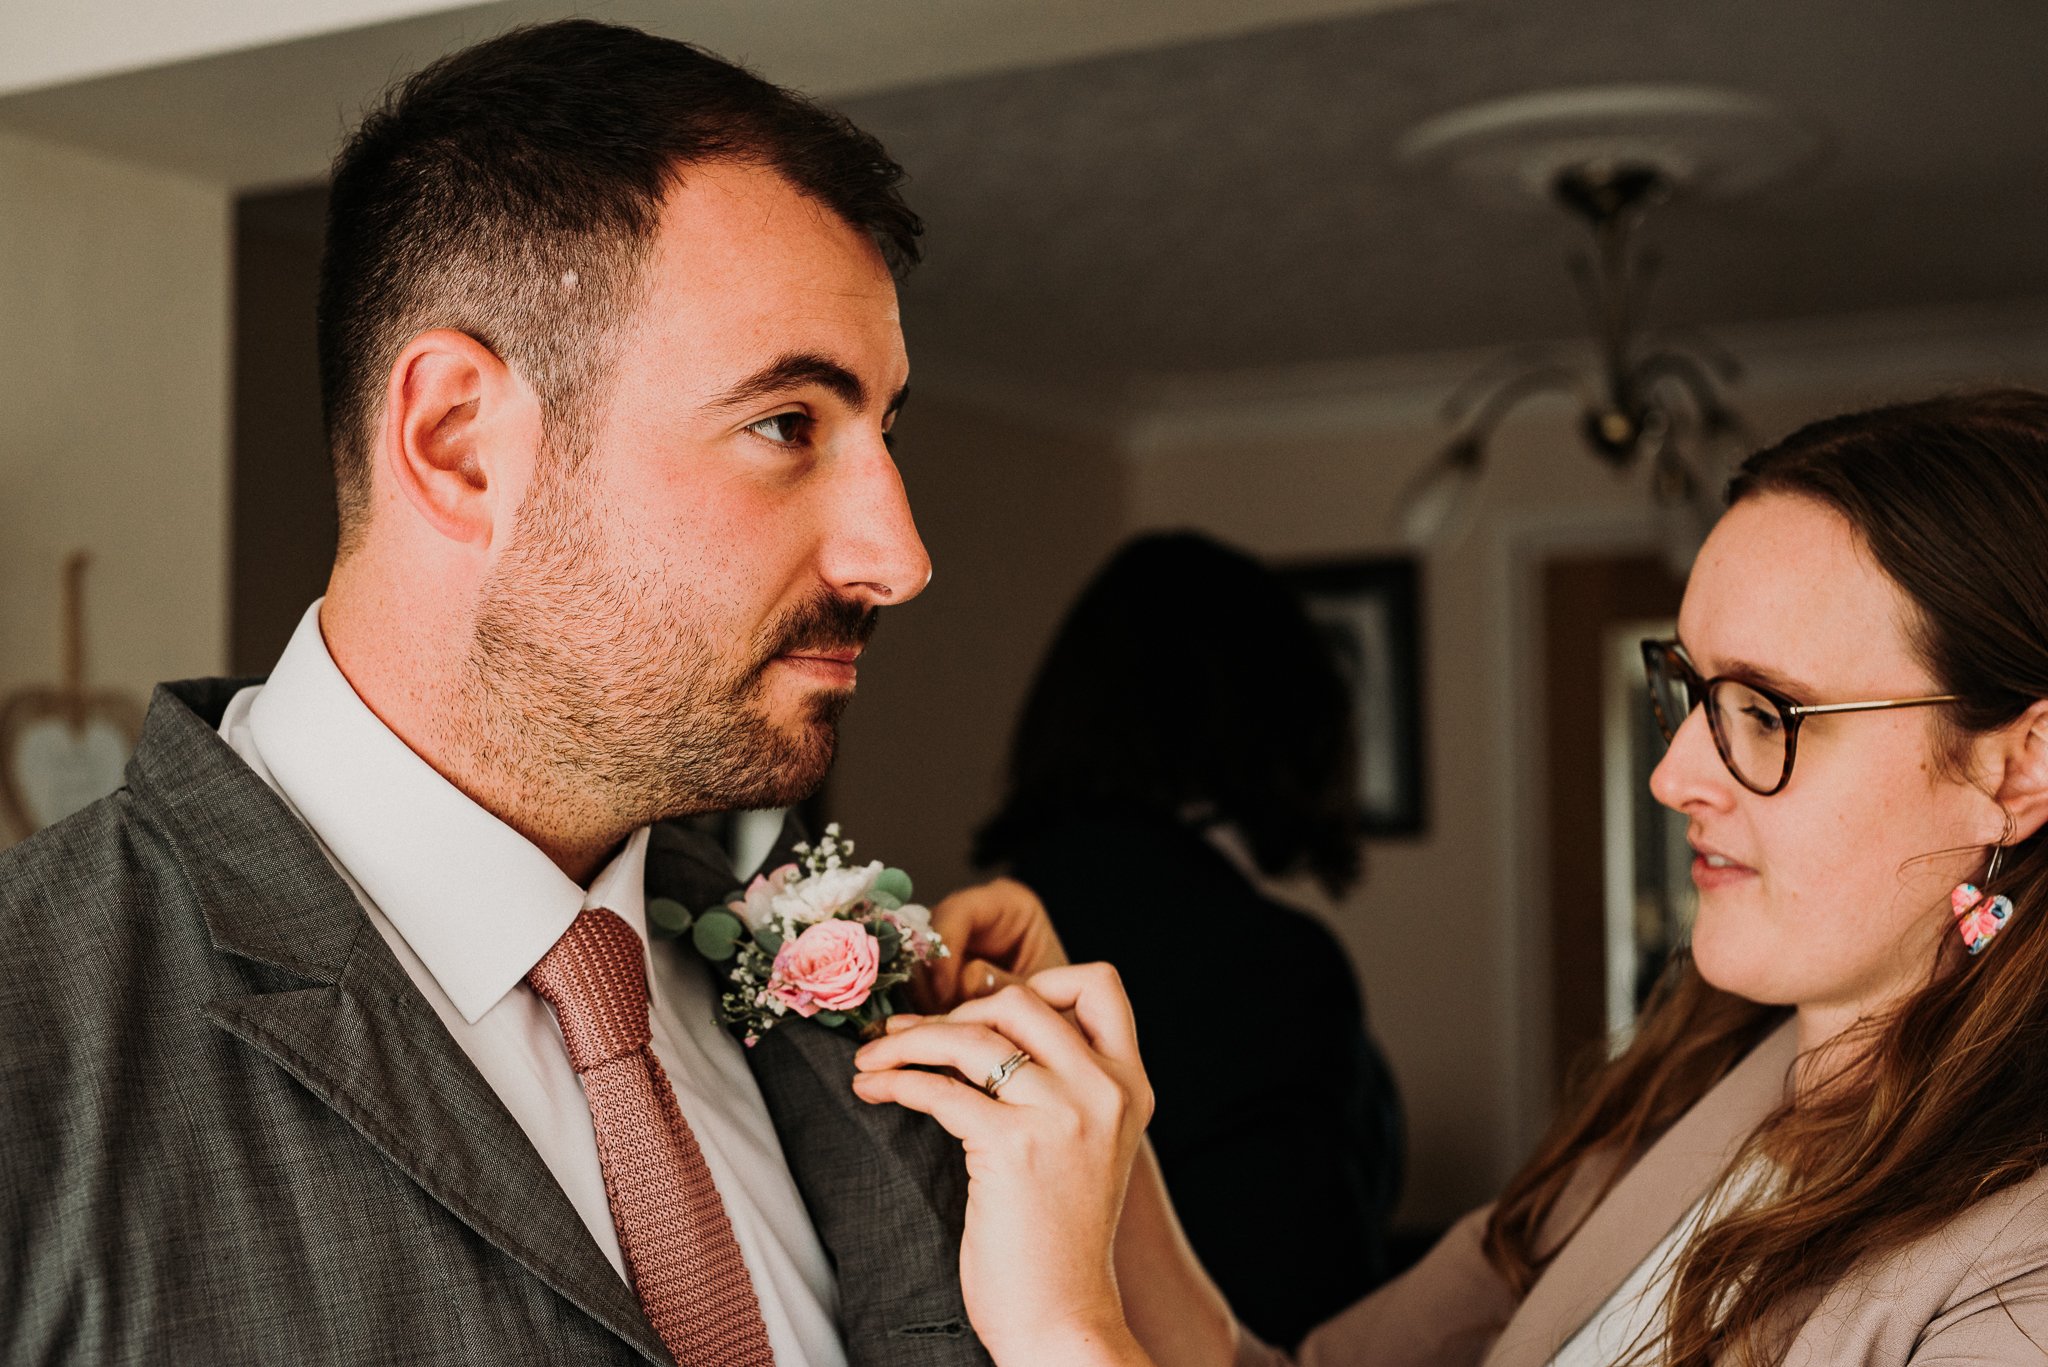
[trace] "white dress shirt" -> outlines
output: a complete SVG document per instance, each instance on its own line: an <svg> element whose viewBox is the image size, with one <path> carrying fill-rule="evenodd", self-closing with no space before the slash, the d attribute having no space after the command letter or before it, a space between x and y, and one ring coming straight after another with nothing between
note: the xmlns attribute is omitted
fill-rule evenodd
<svg viewBox="0 0 2048 1367"><path fill-rule="evenodd" d="M614 1267L626 1277L586 1100L552 1013L524 978L584 908L606 906L647 940L643 878L649 830L639 829L585 891L543 852L463 794L403 743L357 695L324 646L317 601L307 612L266 684L237 693L220 724L223 737L305 822L424 997L528 1137ZM652 1044L707 1161L753 1281L772 1349L781 1367L844 1367L845 1353L836 1325L837 1281L795 1186L741 1045L715 1021L715 987L701 965L667 944L649 953Z"/></svg>

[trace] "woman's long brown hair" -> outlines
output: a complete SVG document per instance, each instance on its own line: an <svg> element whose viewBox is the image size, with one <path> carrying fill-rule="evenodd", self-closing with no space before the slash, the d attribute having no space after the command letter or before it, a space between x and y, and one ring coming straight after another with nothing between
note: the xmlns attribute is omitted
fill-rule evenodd
<svg viewBox="0 0 2048 1367"><path fill-rule="evenodd" d="M1893 1251L1935 1230L1973 1203L2048 1164L2048 841L2037 833L2006 848L1993 891L2009 896L2016 911L1996 940L1974 959L1947 940L1924 988L1883 1017L1859 1023L1832 1078L1776 1111L1751 1137L1733 1168L1763 1159L1775 1177L1732 1204L1686 1247L1677 1265L1663 1339L1643 1346L1643 1357L1675 1367L1776 1361L1804 1306L1863 1259ZM1970 737L2009 724L2048 693L2048 394L2001 389L1900 405L1815 423L1747 461L1730 488L1730 503L1769 494L1809 498L1845 516L1881 568L1919 609L1912 641L1941 689L1962 700L1942 709L1947 763L1961 775ZM1731 1068L1784 1014L1710 987L1681 954L1646 1007L1631 1045L1594 1076L1497 1202L1484 1238L1487 1255L1518 1295L1526 1292L1562 1240L1544 1229L1583 1159L1613 1158L1617 1175Z"/></svg>

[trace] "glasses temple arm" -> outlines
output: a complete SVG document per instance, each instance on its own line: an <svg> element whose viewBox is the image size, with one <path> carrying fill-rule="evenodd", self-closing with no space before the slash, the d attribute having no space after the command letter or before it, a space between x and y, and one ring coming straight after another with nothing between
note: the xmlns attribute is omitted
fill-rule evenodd
<svg viewBox="0 0 2048 1367"><path fill-rule="evenodd" d="M1810 705L1787 705L1786 710L1789 715L1800 717L1828 714L1895 709L1957 702L1961 700L1958 695L1936 695L1914 698L1875 700L1862 702Z"/></svg>

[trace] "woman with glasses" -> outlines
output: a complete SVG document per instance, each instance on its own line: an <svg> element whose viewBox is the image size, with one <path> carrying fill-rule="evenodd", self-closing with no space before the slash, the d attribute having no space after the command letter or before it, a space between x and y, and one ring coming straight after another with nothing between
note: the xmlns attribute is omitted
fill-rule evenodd
<svg viewBox="0 0 2048 1367"><path fill-rule="evenodd" d="M1746 462L1689 579L1676 641L1645 643L1651 699L1671 744L1650 783L1657 800L1686 816L1700 901L1689 951L1675 958L1622 1053L1597 1074L1494 1204L1464 1219L1416 1268L1310 1333L1302 1363L1415 1364L1996 1364L2048 1362L2048 838L2048 395L2002 390L1908 404L1816 423ZM1284 1359L1243 1334L1182 1244L1139 1137L1149 1099L1127 1008L1111 974L1064 967L866 1046L857 1092L929 1112L966 1142L972 1184L962 1270L970 1315L1000 1364L1272 1364ZM1145 1022L1147 1030L1266 1030L1288 1048L1279 1008L1219 1000L1219 1020Z"/></svg>

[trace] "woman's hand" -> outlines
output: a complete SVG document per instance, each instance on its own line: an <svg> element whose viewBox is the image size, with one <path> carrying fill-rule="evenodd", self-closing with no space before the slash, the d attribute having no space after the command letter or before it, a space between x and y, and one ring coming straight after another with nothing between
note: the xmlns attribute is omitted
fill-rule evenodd
<svg viewBox="0 0 2048 1367"><path fill-rule="evenodd" d="M951 950L948 957L929 961L908 988L917 1007L926 1012L943 1012L1043 970L1071 963L1053 928L1042 902L1030 888L1013 879L999 878L952 893L932 909L932 926Z"/></svg>
<svg viewBox="0 0 2048 1367"><path fill-rule="evenodd" d="M969 1314L985 1345L1000 1364L1140 1364L1150 1362L1127 1330L1114 1276L1112 1249L1131 1166L1152 1111L1152 1094L1140 1061L1132 1013L1113 968L1095 964L1048 969L939 1017L895 1017L888 1035L861 1048L854 1091L867 1102L893 1102L930 1115L964 1143L970 1186L961 1261L962 1286ZM1029 1057L991 1097L980 1085L1019 1050Z"/></svg>

